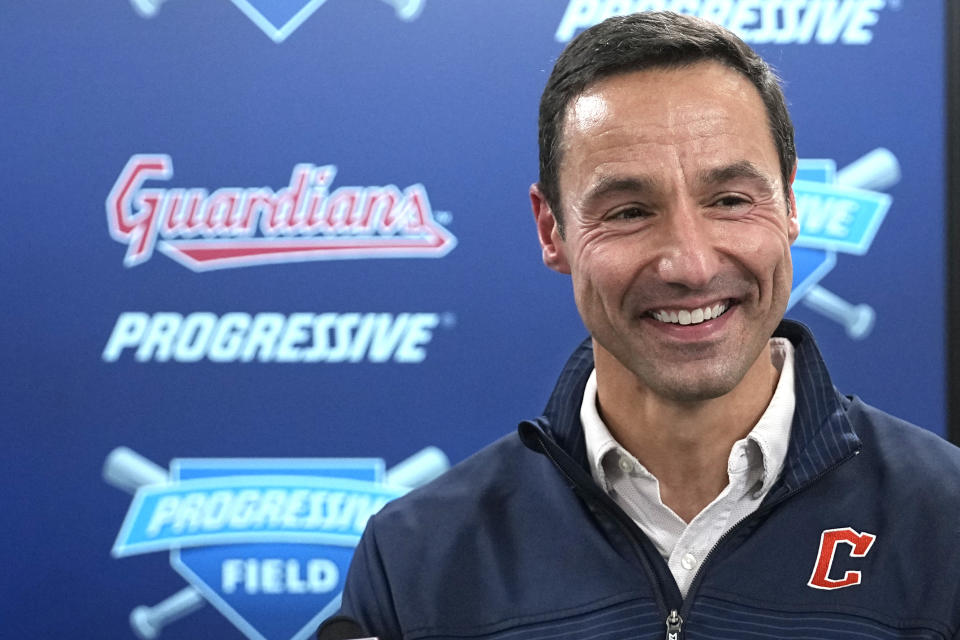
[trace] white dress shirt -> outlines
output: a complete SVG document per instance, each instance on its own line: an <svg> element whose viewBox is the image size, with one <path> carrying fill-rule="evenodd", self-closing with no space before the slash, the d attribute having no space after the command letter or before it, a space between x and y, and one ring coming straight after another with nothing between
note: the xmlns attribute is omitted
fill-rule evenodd
<svg viewBox="0 0 960 640"><path fill-rule="evenodd" d="M767 409L746 437L734 443L728 459L728 484L718 496L687 524L662 502L658 479L614 439L598 414L596 372L592 373L585 388L580 415L585 435L587 455L594 479L633 520L653 542L666 561L684 597L705 557L725 532L755 511L779 475L784 465L795 404L794 377L794 349L788 339L772 338L770 342L772 363L780 370L779 382Z"/></svg>

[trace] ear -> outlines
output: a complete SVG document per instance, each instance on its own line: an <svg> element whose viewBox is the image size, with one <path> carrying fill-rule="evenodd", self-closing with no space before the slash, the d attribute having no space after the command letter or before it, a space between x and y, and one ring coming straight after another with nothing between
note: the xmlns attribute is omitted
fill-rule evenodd
<svg viewBox="0 0 960 640"><path fill-rule="evenodd" d="M797 166L795 162L790 178L790 182L788 203L788 236L791 246L799 235L799 223L797 206L793 186L797 170Z"/></svg>
<svg viewBox="0 0 960 640"><path fill-rule="evenodd" d="M561 235L555 215L536 182L530 188L530 198L542 252L542 258L545 265L558 272L567 274L571 272L565 251L565 242Z"/></svg>

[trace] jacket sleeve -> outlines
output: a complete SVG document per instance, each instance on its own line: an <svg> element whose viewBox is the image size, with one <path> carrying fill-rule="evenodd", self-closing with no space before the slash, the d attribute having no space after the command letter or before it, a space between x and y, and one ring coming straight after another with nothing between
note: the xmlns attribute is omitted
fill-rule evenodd
<svg viewBox="0 0 960 640"><path fill-rule="evenodd" d="M375 517L370 519L353 556L344 587L341 608L339 614L349 616L356 620L370 636L375 636L381 640L401 640L402 635L397 617L392 594L376 538Z"/></svg>

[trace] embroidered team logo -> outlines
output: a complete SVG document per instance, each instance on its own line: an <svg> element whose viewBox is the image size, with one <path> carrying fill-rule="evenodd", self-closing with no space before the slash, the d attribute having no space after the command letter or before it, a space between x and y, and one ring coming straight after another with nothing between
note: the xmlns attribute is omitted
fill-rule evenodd
<svg viewBox="0 0 960 640"><path fill-rule="evenodd" d="M161 188L143 186L146 181L171 180L174 166L169 155L138 154L130 157L106 199L106 210L110 237L127 246L124 263L128 268L147 261L156 249L194 272L271 263L389 257L400 258L443 257L456 246L456 238L437 220L423 184L411 185L402 190L394 185L361 187L345 186L329 191L338 169L333 165L298 164L293 169L288 186L275 191L267 187L240 188L228 187L209 192L203 188Z"/></svg>
<svg viewBox="0 0 960 640"><path fill-rule="evenodd" d="M310 17L316 11L328 0L231 0L235 5L259 28L276 43L281 43ZM422 11L425 0L381 0L394 9L397 18L407 22L415 20ZM160 8L167 0L130 0L133 7L143 18L150 18L156 16Z"/></svg>
<svg viewBox="0 0 960 640"><path fill-rule="evenodd" d="M387 471L381 459L175 459L168 471L123 446L110 453L103 468L106 482L135 494L111 552L116 558L168 550L172 567L189 585L156 604L137 606L130 614L130 626L139 638L157 638L164 627L210 603L250 640L304 640L312 635L321 621L337 610L350 560L367 520L390 500L442 473L449 466L445 454L431 446Z"/></svg>
<svg viewBox="0 0 960 640"><path fill-rule="evenodd" d="M832 567L840 544L849 546L847 552L851 558L863 558L867 555L876 539L875 535L866 532L860 533L849 527L825 530L821 534L820 546L813 572L807 585L815 589L832 590L861 584L862 576L861 571L853 570L845 571L842 577L836 578L830 577Z"/></svg>
<svg viewBox="0 0 960 640"><path fill-rule="evenodd" d="M820 285L820 281L836 266L839 254L860 256L866 254L892 203L891 195L877 192L898 183L901 169L896 158L888 149L878 148L839 170L834 159L799 159L793 190L796 195L800 232L791 250L793 265L793 284L788 309L798 302L840 324L851 339L860 340L868 336L875 322L876 314L870 304L849 302Z"/></svg>

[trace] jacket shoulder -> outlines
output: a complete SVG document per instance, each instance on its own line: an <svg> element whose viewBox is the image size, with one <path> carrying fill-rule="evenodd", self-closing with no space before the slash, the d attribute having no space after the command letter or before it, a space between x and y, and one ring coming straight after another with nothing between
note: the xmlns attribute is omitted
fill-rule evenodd
<svg viewBox="0 0 960 640"><path fill-rule="evenodd" d="M495 630L511 628L521 623L543 624L641 598L645 592L634 561L625 561L617 547L612 546L584 504L548 458L527 448L516 434L508 435L473 455L431 483L389 503L370 520L353 561L344 594L344 612L356 616L381 637L399 637L400 633L485 636Z"/></svg>
<svg viewBox="0 0 960 640"><path fill-rule="evenodd" d="M886 467L895 472L909 472L923 481L932 476L944 481L960 482L960 448L932 432L889 414L866 403L856 397L848 398L848 415L859 437L863 440L865 450L876 452Z"/></svg>
<svg viewBox="0 0 960 640"><path fill-rule="evenodd" d="M427 525L443 528L445 522L459 527L475 513L489 514L485 508L501 504L506 495L516 491L516 471L522 467L529 473L531 463L539 462L543 457L526 448L514 432L499 439L455 465L438 478L389 503L375 516L379 529L384 531L394 527L413 527L420 531Z"/></svg>
<svg viewBox="0 0 960 640"><path fill-rule="evenodd" d="M904 514L912 513L926 520L938 520L944 523L943 516L935 519L932 514L956 513L960 508L960 449L936 434L877 409L854 397L848 404L848 416L863 444L858 467L862 472L861 481L867 486L874 486L891 506L898 504Z"/></svg>

